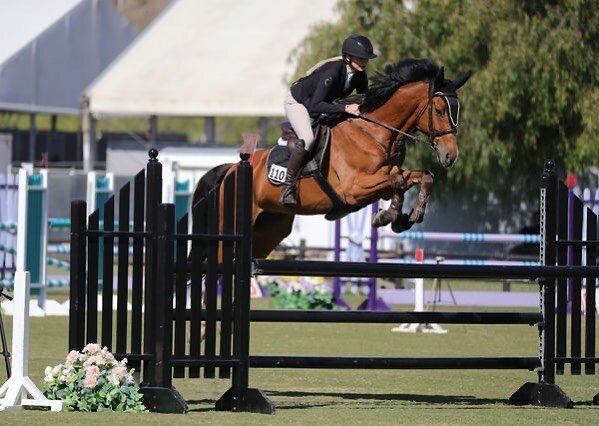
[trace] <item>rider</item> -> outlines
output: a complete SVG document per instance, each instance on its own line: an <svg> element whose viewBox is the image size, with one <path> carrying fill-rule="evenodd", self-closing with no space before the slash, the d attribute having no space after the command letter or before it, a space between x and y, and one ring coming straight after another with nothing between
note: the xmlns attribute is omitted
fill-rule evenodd
<svg viewBox="0 0 599 426"><path fill-rule="evenodd" d="M361 35L353 34L346 38L342 46L342 55L319 62L306 75L295 82L285 96L284 105L286 116L297 135L300 141L290 148L291 154L288 162L287 173L280 200L283 205L292 207L298 204L296 184L298 172L302 167L314 140L310 117L316 117L323 113L346 113L359 116L359 104L351 104L345 105L333 103L334 100L348 96L355 88L358 94L366 93L368 81L365 69L369 60L378 57L374 54L372 44L369 39Z"/></svg>

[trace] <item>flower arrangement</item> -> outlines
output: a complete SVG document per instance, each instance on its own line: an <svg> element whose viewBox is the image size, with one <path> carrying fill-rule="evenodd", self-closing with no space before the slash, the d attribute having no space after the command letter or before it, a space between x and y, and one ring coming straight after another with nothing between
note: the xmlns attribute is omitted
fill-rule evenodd
<svg viewBox="0 0 599 426"><path fill-rule="evenodd" d="M340 310L341 308L335 305L330 291L324 283L312 280L307 277L300 277L300 280L291 280L287 281L281 280L270 280L264 285L273 299L273 307L281 309L301 309L324 310Z"/></svg>
<svg viewBox="0 0 599 426"><path fill-rule="evenodd" d="M142 396L137 385L134 381L132 373L127 370L127 360L117 361L106 347L102 348L98 344L90 343L84 347L81 352L73 350L67 355L65 363L52 367L48 366L45 370L45 395L50 399L63 400L65 409L69 411L106 411L129 412L142 412L147 411L141 400Z"/></svg>

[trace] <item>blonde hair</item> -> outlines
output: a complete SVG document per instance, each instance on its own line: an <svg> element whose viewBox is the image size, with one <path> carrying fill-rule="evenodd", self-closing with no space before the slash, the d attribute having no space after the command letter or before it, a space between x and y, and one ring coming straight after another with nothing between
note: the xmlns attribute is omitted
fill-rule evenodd
<svg viewBox="0 0 599 426"><path fill-rule="evenodd" d="M335 61L340 60L344 57L342 56L338 56L330 58L321 61L316 64L312 67L306 72L306 76L307 76L313 73L314 71L322 66L327 63Z"/></svg>

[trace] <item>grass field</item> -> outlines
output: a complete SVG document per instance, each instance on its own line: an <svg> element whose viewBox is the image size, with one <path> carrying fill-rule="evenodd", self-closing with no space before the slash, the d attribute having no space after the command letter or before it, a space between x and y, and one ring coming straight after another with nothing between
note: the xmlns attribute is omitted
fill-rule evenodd
<svg viewBox="0 0 599 426"><path fill-rule="evenodd" d="M426 370L412 371L390 370L288 370L256 369L251 372L250 386L262 389L278 407L275 416L213 412L214 401L230 386L228 380L175 379L175 385L189 403L190 413L186 415L80 413L51 413L36 411L0 413L0 424L193 424L203 423L214 424L448 424L470 425L489 424L599 424L599 407L593 406L590 400L599 390L599 378L595 376L558 376L558 383L577 404L573 410L529 407L514 407L507 404L507 399L523 382L536 380L536 373L524 371L447 371ZM450 333L444 335L415 335L390 333L391 325L367 324L360 325L292 324L259 324L252 325L252 354L319 355L425 356L483 356L487 355L536 356L537 350L537 328L525 326L446 326ZM67 318L63 317L31 318L30 359L30 377L41 387L44 367L61 363L67 352ZM268 301L258 300L255 307L264 308ZM11 317L4 317L10 335ZM4 366L0 365L1 378L5 380ZM354 305L363 297L350 297Z"/></svg>

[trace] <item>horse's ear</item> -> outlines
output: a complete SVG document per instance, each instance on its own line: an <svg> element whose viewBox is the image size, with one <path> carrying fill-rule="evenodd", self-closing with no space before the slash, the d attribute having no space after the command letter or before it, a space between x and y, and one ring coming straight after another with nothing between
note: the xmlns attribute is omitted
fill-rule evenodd
<svg viewBox="0 0 599 426"><path fill-rule="evenodd" d="M444 67L440 67L435 77L432 89L435 91L439 90L444 84L445 79L444 76Z"/></svg>
<svg viewBox="0 0 599 426"><path fill-rule="evenodd" d="M462 74L457 78L453 81L453 87L454 85L456 91L467 82L470 77L472 73L472 71L468 71L468 72Z"/></svg>

